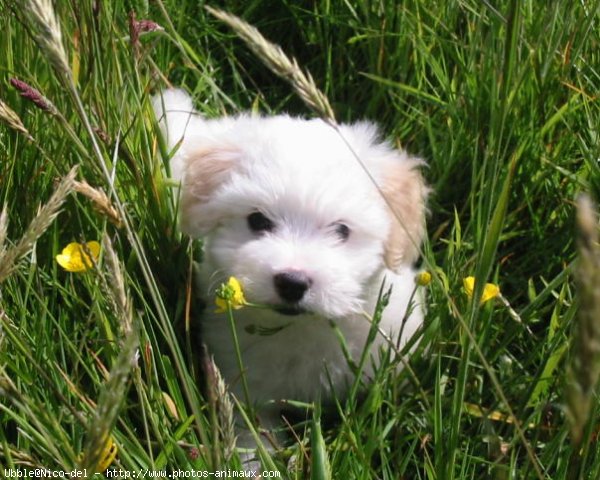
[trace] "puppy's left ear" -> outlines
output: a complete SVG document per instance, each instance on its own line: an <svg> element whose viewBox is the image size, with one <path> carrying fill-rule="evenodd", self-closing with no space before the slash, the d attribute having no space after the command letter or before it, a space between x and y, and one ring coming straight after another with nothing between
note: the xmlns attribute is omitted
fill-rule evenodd
<svg viewBox="0 0 600 480"><path fill-rule="evenodd" d="M425 226L426 199L429 191L425 184L419 168L425 163L421 160L407 155L403 152L394 152L392 161L388 164L381 181L381 190L389 207L392 220L391 227L385 245L384 260L388 268L395 272L401 265L408 265L418 260L420 248L426 231Z"/></svg>

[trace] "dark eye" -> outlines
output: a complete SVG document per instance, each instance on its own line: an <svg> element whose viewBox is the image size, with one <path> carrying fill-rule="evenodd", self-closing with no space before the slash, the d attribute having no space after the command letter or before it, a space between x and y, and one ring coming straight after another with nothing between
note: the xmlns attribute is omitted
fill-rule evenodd
<svg viewBox="0 0 600 480"><path fill-rule="evenodd" d="M345 224L341 223L336 223L334 226L336 235L343 241L347 241L349 237L351 232L350 228Z"/></svg>
<svg viewBox="0 0 600 480"><path fill-rule="evenodd" d="M259 212L252 212L247 218L248 227L252 232L256 233L271 232L274 228L274 223L267 217L263 213Z"/></svg>

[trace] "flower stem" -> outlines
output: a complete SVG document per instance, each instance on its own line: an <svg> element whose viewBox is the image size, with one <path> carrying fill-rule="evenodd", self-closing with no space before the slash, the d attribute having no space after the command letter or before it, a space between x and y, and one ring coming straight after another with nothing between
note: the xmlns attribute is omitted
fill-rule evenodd
<svg viewBox="0 0 600 480"><path fill-rule="evenodd" d="M227 300L227 310L231 333L237 361L241 379L245 402L251 413L252 407L247 380L244 367L239 344L236 327L233 315L233 310L232 305L230 300Z"/></svg>

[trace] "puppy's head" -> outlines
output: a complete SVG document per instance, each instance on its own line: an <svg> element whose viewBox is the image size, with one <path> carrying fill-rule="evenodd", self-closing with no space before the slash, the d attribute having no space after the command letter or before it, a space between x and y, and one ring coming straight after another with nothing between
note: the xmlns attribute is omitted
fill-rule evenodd
<svg viewBox="0 0 600 480"><path fill-rule="evenodd" d="M206 260L217 275L217 282L234 275L240 280L250 302L271 304L284 315L311 312L330 318L340 317L359 311L373 277L387 269L395 270L414 261L424 233L424 213L425 189L418 167L420 162L378 140L375 128L366 123L340 127L341 135L319 120L303 120L286 117L260 118L241 117L215 129L186 154L186 170L182 187L181 224L184 231L192 236L205 238Z"/></svg>

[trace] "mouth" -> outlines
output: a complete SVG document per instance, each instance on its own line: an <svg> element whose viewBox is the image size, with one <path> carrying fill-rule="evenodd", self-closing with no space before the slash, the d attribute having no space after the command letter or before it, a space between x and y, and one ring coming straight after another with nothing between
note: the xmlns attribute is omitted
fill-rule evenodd
<svg viewBox="0 0 600 480"><path fill-rule="evenodd" d="M274 310L279 313L288 316L294 316L304 314L309 312L298 305L282 305L280 306L274 306Z"/></svg>

